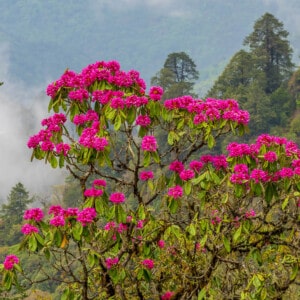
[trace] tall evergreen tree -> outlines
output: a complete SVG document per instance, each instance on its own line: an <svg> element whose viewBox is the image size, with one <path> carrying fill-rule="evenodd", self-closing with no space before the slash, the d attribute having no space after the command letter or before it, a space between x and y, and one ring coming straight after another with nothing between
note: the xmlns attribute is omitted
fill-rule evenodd
<svg viewBox="0 0 300 300"><path fill-rule="evenodd" d="M189 94L195 96L193 89L195 82L199 77L199 73L196 68L196 65L192 59L184 52L178 52L169 54L165 62L163 67L151 80L151 85L158 85L164 88L164 94L163 99L173 98Z"/></svg>
<svg viewBox="0 0 300 300"><path fill-rule="evenodd" d="M23 220L23 215L29 204L33 202L33 198L29 198L29 193L26 189L23 184L19 182L12 188L9 195L7 199L7 204L3 204L0 211L0 221L1 219L0 226L1 230L0 245L5 245L3 244L11 245L18 242L18 240L21 236L20 231L21 224Z"/></svg>
<svg viewBox="0 0 300 300"><path fill-rule="evenodd" d="M256 67L264 72L266 77L265 93L270 94L273 92L280 86L281 82L286 80L290 77L294 67L292 60L292 49L287 38L289 34L284 28L282 23L271 14L266 12L261 18L257 20L254 26L254 30L250 35L245 38L244 43L245 46L249 46L251 52L255 59Z"/></svg>

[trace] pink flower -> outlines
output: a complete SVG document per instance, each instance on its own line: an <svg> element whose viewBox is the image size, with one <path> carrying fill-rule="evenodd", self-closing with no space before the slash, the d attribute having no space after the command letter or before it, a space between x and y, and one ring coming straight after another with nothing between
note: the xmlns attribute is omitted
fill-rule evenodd
<svg viewBox="0 0 300 300"><path fill-rule="evenodd" d="M199 173L200 171L203 167L203 163L199 161L194 160L192 161L191 161L189 165L190 169L191 169L196 172Z"/></svg>
<svg viewBox="0 0 300 300"><path fill-rule="evenodd" d="M34 208L32 209L26 210L23 217L26 220L36 220L34 221L38 222L42 220L44 216L43 211L39 208Z"/></svg>
<svg viewBox="0 0 300 300"><path fill-rule="evenodd" d="M161 100L161 98L163 94L163 89L159 86L152 86L150 89L149 94L150 98L155 101L157 101Z"/></svg>
<svg viewBox="0 0 300 300"><path fill-rule="evenodd" d="M268 177L268 172L265 171L260 169L253 169L250 175L250 179L252 179L256 182L254 183L265 182L268 180L269 176Z"/></svg>
<svg viewBox="0 0 300 300"><path fill-rule="evenodd" d="M38 232L38 228L30 224L24 224L21 229L21 232L26 235L29 235L33 233L37 233Z"/></svg>
<svg viewBox="0 0 300 300"><path fill-rule="evenodd" d="M103 190L96 189L94 188L89 188L91 189L86 189L84 192L84 196L87 197L101 197L103 194Z"/></svg>
<svg viewBox="0 0 300 300"><path fill-rule="evenodd" d="M184 171L180 172L179 176L183 181L187 181L195 177L195 174L193 170L189 169L185 170L182 170Z"/></svg>
<svg viewBox="0 0 300 300"><path fill-rule="evenodd" d="M226 156L224 155L220 155L213 157L213 161L212 161L215 168L218 170L223 169L221 168L226 169L228 166L228 162L227 164Z"/></svg>
<svg viewBox="0 0 300 300"><path fill-rule="evenodd" d="M63 215L65 218L72 217L77 217L78 213L79 213L79 209L75 207L76 208L68 208L64 210L63 211Z"/></svg>
<svg viewBox="0 0 300 300"><path fill-rule="evenodd" d="M60 144L56 144L56 153L59 154L64 154L62 155L66 156L71 148L69 144L59 143Z"/></svg>
<svg viewBox="0 0 300 300"><path fill-rule="evenodd" d="M269 162L273 162L277 160L277 155L276 153L272 151L268 151L268 152L264 154L264 159Z"/></svg>
<svg viewBox="0 0 300 300"><path fill-rule="evenodd" d="M60 227L65 225L65 220L63 216L59 215L60 216L55 216L51 219L49 223L51 223L49 224L56 227Z"/></svg>
<svg viewBox="0 0 300 300"><path fill-rule="evenodd" d="M151 179L153 179L154 176L152 171L143 171L141 172L140 172L139 176L140 180L145 181Z"/></svg>
<svg viewBox="0 0 300 300"><path fill-rule="evenodd" d="M182 197L183 193L183 188L181 186L177 185L177 186L169 188L168 192L168 196L173 197L175 199Z"/></svg>
<svg viewBox="0 0 300 300"><path fill-rule="evenodd" d="M250 219L248 218L255 217L256 216L256 212L252 209L251 210L246 212L245 214L245 218Z"/></svg>
<svg viewBox="0 0 300 300"><path fill-rule="evenodd" d="M153 260L149 259L146 259L142 261L141 264L146 268L150 270L154 268L154 264Z"/></svg>
<svg viewBox="0 0 300 300"><path fill-rule="evenodd" d="M83 225L81 226L85 226L89 223L92 223L95 218L96 218L97 214L95 209L93 208L88 208L84 208L84 209L78 213L77 217L77 221L78 221Z"/></svg>
<svg viewBox="0 0 300 300"><path fill-rule="evenodd" d="M87 90L83 89L78 89L80 90L70 91L69 94L70 95L68 95L71 100L75 101L84 102L82 101L88 99L89 95Z"/></svg>
<svg viewBox="0 0 300 300"><path fill-rule="evenodd" d="M285 167L281 169L278 173L281 178L290 178L294 175L294 171L290 168Z"/></svg>
<svg viewBox="0 0 300 300"><path fill-rule="evenodd" d="M160 248L164 248L165 246L165 241L163 240L159 240L157 243L158 247Z"/></svg>
<svg viewBox="0 0 300 300"><path fill-rule="evenodd" d="M109 198L110 201L116 204L121 203L123 203L125 200L125 196L124 194L119 192L114 192L116 193L112 193Z"/></svg>
<svg viewBox="0 0 300 300"><path fill-rule="evenodd" d="M151 135L147 136L144 136L141 143L141 149L145 151L154 152L156 151L158 146L157 147L157 142L155 137Z"/></svg>
<svg viewBox="0 0 300 300"><path fill-rule="evenodd" d="M237 173L248 173L248 166L245 164L238 164L234 166L234 172Z"/></svg>
<svg viewBox="0 0 300 300"><path fill-rule="evenodd" d="M63 213L63 208L59 205L54 205L50 207L48 211L48 214L53 214L55 216L61 215L62 211Z"/></svg>
<svg viewBox="0 0 300 300"><path fill-rule="evenodd" d="M104 230L108 231L115 228L116 227L116 223L113 221L108 222L104 227Z"/></svg>
<svg viewBox="0 0 300 300"><path fill-rule="evenodd" d="M233 173L230 178L230 181L233 183L238 184L242 184L248 181L249 179L249 175L244 173Z"/></svg>
<svg viewBox="0 0 300 300"><path fill-rule="evenodd" d="M17 256L13 255L7 255L5 259L3 264L5 269L8 270L9 270L13 269L14 265L14 264L18 264L19 262L19 258Z"/></svg>
<svg viewBox="0 0 300 300"><path fill-rule="evenodd" d="M144 222L147 220L138 220L137 223L136 228L141 229L143 228Z"/></svg>
<svg viewBox="0 0 300 300"><path fill-rule="evenodd" d="M184 170L184 166L183 163L177 160L177 161L172 162L169 167L169 170L173 171L177 173L179 173L183 171Z"/></svg>
<svg viewBox="0 0 300 300"><path fill-rule="evenodd" d="M106 185L106 181L102 179L95 179L93 182L93 186L100 186L105 187Z"/></svg>
<svg viewBox="0 0 300 300"><path fill-rule="evenodd" d="M110 106L115 109L123 109L125 105L125 103L123 99L119 97L116 97L112 99Z"/></svg>
<svg viewBox="0 0 300 300"><path fill-rule="evenodd" d="M119 258L117 257L113 258L106 258L106 265L107 269L111 269L111 267L115 265L119 262Z"/></svg>
<svg viewBox="0 0 300 300"><path fill-rule="evenodd" d="M126 224L120 223L117 229L118 233L121 233L127 230L128 228Z"/></svg>
<svg viewBox="0 0 300 300"><path fill-rule="evenodd" d="M169 291L165 292L161 297L161 300L170 300L174 294L174 292Z"/></svg>
<svg viewBox="0 0 300 300"><path fill-rule="evenodd" d="M139 126L145 127L149 126L151 124L151 120L149 116L145 115L141 115L137 117L136 121L136 125L141 125Z"/></svg>

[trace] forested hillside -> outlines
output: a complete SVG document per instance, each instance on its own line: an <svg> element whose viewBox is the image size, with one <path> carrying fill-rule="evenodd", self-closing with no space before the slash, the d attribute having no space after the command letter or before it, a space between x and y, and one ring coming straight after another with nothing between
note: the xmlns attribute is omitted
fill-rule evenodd
<svg viewBox="0 0 300 300"><path fill-rule="evenodd" d="M258 17L267 11L273 13L283 21L291 33L291 41L295 49L299 48L299 31L293 16L299 12L300 6L298 1L290 1L284 5L284 1L245 0L245 1L198 0L180 1L129 1L121 0L117 7L108 1L91 0L87 1L17 1L3 0L0 4L0 49L8 46L10 73L13 77L21 79L30 85L43 83L55 77L68 67L78 71L87 63L101 59L118 59L126 70L134 67L140 71L142 76L148 84L151 78L159 69L167 55L172 52L184 51L193 57L200 72L199 80L196 86L198 93L203 94L208 88L230 58L239 48L244 37L250 32L254 22ZM6 77L0 80L5 81Z"/></svg>

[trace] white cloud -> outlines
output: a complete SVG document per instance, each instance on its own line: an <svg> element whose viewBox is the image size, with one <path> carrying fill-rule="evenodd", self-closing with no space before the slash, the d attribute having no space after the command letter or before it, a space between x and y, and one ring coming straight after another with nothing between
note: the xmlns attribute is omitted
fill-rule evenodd
<svg viewBox="0 0 300 300"><path fill-rule="evenodd" d="M97 13L104 14L106 9L118 11L126 11L136 9L144 9L149 10L149 9L153 10L154 14L161 15L165 15L175 17L186 17L191 13L190 8L187 1L177 0L120 0L116 1L106 0L89 0L92 7Z"/></svg>
<svg viewBox="0 0 300 300"><path fill-rule="evenodd" d="M46 116L47 112L47 101L41 92L44 88L26 86L25 84L10 77L9 70L9 45L0 47L0 81L5 82L0 88L0 164L1 168L0 177L0 201L6 200L11 189L17 182L22 182L27 189L33 194L38 193L43 196L48 194L52 185L63 182L60 170L52 170L50 166L41 161L30 162L31 153L27 147L26 143L30 135L34 134L40 130L39 125L42 118Z"/></svg>

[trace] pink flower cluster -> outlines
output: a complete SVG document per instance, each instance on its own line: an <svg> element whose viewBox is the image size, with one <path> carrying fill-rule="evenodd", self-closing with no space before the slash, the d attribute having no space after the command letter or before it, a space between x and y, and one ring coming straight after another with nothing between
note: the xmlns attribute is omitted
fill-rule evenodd
<svg viewBox="0 0 300 300"><path fill-rule="evenodd" d="M154 268L154 261L151 259L144 259L141 263L144 267L150 270Z"/></svg>
<svg viewBox="0 0 300 300"><path fill-rule="evenodd" d="M26 145L30 148L35 148L40 147L42 151L50 151L54 150L55 146L56 146L52 139L54 137L55 133L62 131L61 130L62 125L66 122L66 116L61 113L57 113L52 116L46 119L42 120L41 124L47 128L39 131L39 133L30 137ZM70 147L69 145L63 143L59 143L57 150L56 148L57 153L61 153L65 154L69 151Z"/></svg>
<svg viewBox="0 0 300 300"><path fill-rule="evenodd" d="M43 211L39 208L31 208L33 209L25 210L23 218L26 220L33 220L37 222L41 221L43 219L44 215Z"/></svg>
<svg viewBox="0 0 300 300"><path fill-rule="evenodd" d="M101 197L103 194L103 190L97 189L93 187L89 189L86 189L84 192L84 196L87 197Z"/></svg>
<svg viewBox="0 0 300 300"><path fill-rule="evenodd" d="M161 300L171 300L174 294L174 292L170 291L165 292L161 297Z"/></svg>
<svg viewBox="0 0 300 300"><path fill-rule="evenodd" d="M84 208L84 209L78 213L77 217L77 221L78 221L84 226L93 222L97 215L96 210L93 208L88 208Z"/></svg>
<svg viewBox="0 0 300 300"><path fill-rule="evenodd" d="M194 125L200 124L203 122L213 121L222 119L225 120L230 120L238 123L239 124L247 125L250 119L249 114L247 111L240 110L238 104L235 100L230 99L226 100L220 100L209 98L205 101L198 99L194 99L190 96L184 96L168 100L165 101L164 106L169 110L180 109L185 110L189 112L194 114Z"/></svg>
<svg viewBox="0 0 300 300"><path fill-rule="evenodd" d="M118 264L119 260L119 259L118 257L112 258L108 257L110 258L106 258L106 261L105 259L107 269L111 269L114 265Z"/></svg>
<svg viewBox="0 0 300 300"><path fill-rule="evenodd" d="M116 193L112 193L109 198L109 200L115 204L117 204L125 202L126 199L124 194L119 192L114 192Z"/></svg>
<svg viewBox="0 0 300 300"><path fill-rule="evenodd" d="M139 176L140 180L145 181L150 180L148 179L153 179L154 177L154 175L152 171L143 171L141 172L140 172Z"/></svg>
<svg viewBox="0 0 300 300"><path fill-rule="evenodd" d="M146 127L150 125L151 123L151 118L147 115L139 115L136 119L136 125L143 126L141 127Z"/></svg>
<svg viewBox="0 0 300 300"><path fill-rule="evenodd" d="M232 183L242 184L252 180L256 183L265 182L275 182L285 178L291 179L295 176L300 176L300 151L295 143L284 138L264 134L259 136L254 144L239 144L235 142L228 145L227 149L229 153L228 157L240 159L244 157L247 157L254 161L256 168L249 171L247 165L239 164L234 167L234 173L232 174L230 179ZM268 169L268 163L277 162L281 154L288 158L285 166L278 164L273 165L272 169Z"/></svg>
<svg viewBox="0 0 300 300"><path fill-rule="evenodd" d="M245 218L248 219L252 217L255 217L256 216L256 212L252 209L251 210L246 212L245 214Z"/></svg>
<svg viewBox="0 0 300 300"><path fill-rule="evenodd" d="M7 255L3 263L4 267L4 269L9 270L13 269L14 265L19 263L19 258L17 256L13 255Z"/></svg>
<svg viewBox="0 0 300 300"><path fill-rule="evenodd" d="M191 169L188 169L181 171L179 175L179 176L183 181L187 181L195 177L195 174L193 170Z"/></svg>
<svg viewBox="0 0 300 300"><path fill-rule="evenodd" d="M121 88L124 87L135 87L138 91L139 89L141 94L143 94L146 87L145 82L139 77L139 73L135 70L131 70L128 72L121 71L119 63L115 61L111 61L107 62L100 61L89 65L85 68L78 74L72 71L68 70L56 81L51 84L47 87L47 93L51 98L55 98L59 89L63 88L67 88L71 89L69 93L69 99L77 101L82 101L89 97L87 87L97 82L104 81L110 84Z"/></svg>
<svg viewBox="0 0 300 300"><path fill-rule="evenodd" d="M89 110L84 114L75 115L73 119L73 123L76 125L82 125L89 122L95 122L99 121L99 118L97 113L93 110Z"/></svg>
<svg viewBox="0 0 300 300"><path fill-rule="evenodd" d="M150 99L155 100L153 101L157 101L161 100L163 93L163 89L161 87L157 86L153 86L152 88L151 86L149 93Z"/></svg>
<svg viewBox="0 0 300 300"><path fill-rule="evenodd" d="M142 138L141 147L142 150L150 152L154 152L156 151L158 146L157 147L157 142L155 137L151 135L147 135L149 136L145 136Z"/></svg>
<svg viewBox="0 0 300 300"><path fill-rule="evenodd" d="M65 209L58 205L55 205L50 207L48 213L52 215L54 215L53 216L49 223L51 225L56 227L65 226L67 217L68 218L74 218L84 226L88 224L93 222L97 215L96 210L93 208L85 208L81 211L77 208L69 208Z"/></svg>
<svg viewBox="0 0 300 300"><path fill-rule="evenodd" d="M27 223L28 224L24 224L21 229L21 232L26 235L31 235L33 233L38 233L39 229L38 231L38 228L32 225Z"/></svg>
<svg viewBox="0 0 300 300"><path fill-rule="evenodd" d="M177 185L176 186L169 188L168 192L168 196L173 197L175 199L179 198L183 196L183 188L181 186Z"/></svg>
<svg viewBox="0 0 300 300"><path fill-rule="evenodd" d="M106 183L107 184L105 180L103 179L95 179L93 182L93 187L98 186L106 187Z"/></svg>
<svg viewBox="0 0 300 300"><path fill-rule="evenodd" d="M248 170L248 166L244 164L238 164L234 166L234 172L230 177L230 181L233 183L238 184L242 184L246 182L248 182L249 178Z"/></svg>

